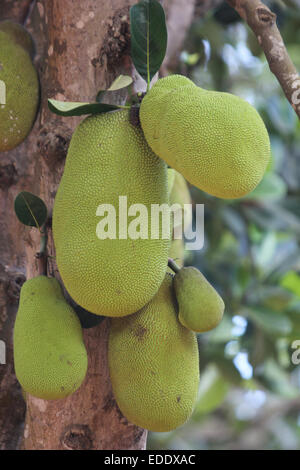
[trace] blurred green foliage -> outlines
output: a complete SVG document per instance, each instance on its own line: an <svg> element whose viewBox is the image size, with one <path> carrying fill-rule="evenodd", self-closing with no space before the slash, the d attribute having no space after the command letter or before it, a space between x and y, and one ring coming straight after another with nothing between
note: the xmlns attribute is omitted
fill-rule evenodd
<svg viewBox="0 0 300 470"><path fill-rule="evenodd" d="M293 341L300 337L300 123L271 72L253 33L224 2L217 11L209 12L205 18L196 20L192 26L182 53L178 72L188 76L198 85L204 88L234 93L246 99L258 109L269 131L272 149L272 160L263 180L253 193L239 200L225 201L209 196L195 188L191 188L193 203L205 203L205 247L199 252L186 252L186 265L195 265L201 270L223 297L226 307L224 319L214 331L199 335L201 382L198 401L192 419L183 427L171 433L150 434L149 449L300 449L300 367L292 363ZM276 13L284 41L296 66L300 71L300 10L298 0L266 2Z"/></svg>

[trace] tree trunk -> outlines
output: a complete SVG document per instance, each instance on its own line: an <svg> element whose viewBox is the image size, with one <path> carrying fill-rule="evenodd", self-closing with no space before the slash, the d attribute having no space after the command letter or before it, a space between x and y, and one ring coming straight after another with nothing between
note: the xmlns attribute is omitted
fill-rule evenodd
<svg viewBox="0 0 300 470"><path fill-rule="evenodd" d="M39 235L37 230L22 226L17 220L13 208L14 199L20 191L27 190L41 197L51 212L56 191L62 174L66 152L71 135L81 118L63 118L50 113L47 106L47 98L70 101L94 101L98 91L107 87L120 73L133 74L129 53L129 8L137 0L87 0L83 2L71 0L34 1L24 0L0 0L0 20L9 18L24 23L36 41L37 53L35 60L41 83L41 99L40 112L30 135L23 144L13 151L1 153L0 168L1 213L0 222L0 232L2 236L0 247L0 340L6 343L6 365L0 364L0 449L14 449L19 447L24 425L25 404L13 371L12 334L20 288L25 279L38 275L38 264L35 255L39 250ZM89 358L89 367L85 381L78 391L64 400L47 401L27 396L27 409L22 449L144 449L148 432L128 422L118 408L112 394L107 365L107 344L110 319L106 319L98 326L83 332ZM51 257L48 263L49 274L59 277L54 260L55 255L51 233L49 233L48 251ZM113 95L114 103L124 102L124 91ZM185 9L185 0L181 0L183 16Z"/></svg>

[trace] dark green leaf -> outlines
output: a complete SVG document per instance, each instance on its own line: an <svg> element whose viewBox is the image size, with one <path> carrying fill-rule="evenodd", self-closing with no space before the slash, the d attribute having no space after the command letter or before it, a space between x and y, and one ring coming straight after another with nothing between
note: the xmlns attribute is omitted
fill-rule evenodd
<svg viewBox="0 0 300 470"><path fill-rule="evenodd" d="M70 102L63 102L52 99L48 99L48 106L51 111L56 114L63 116L77 116L91 114L97 114L104 113L121 108L120 106L100 103L92 103Z"/></svg>
<svg viewBox="0 0 300 470"><path fill-rule="evenodd" d="M82 328L87 329L94 327L101 323L104 319L106 317L99 315L95 315L78 305L77 305L73 307L80 321Z"/></svg>
<svg viewBox="0 0 300 470"><path fill-rule="evenodd" d="M145 79L149 86L151 80L160 67L165 56L167 45L167 32L165 16L163 8L157 0L141 0L138 4L134 5L130 10L131 38L131 54L134 65L141 76Z"/></svg>
<svg viewBox="0 0 300 470"><path fill-rule="evenodd" d="M20 222L27 226L31 226L35 227L39 229L45 222L47 218L47 209L45 204L40 198L29 192L24 191L19 193L15 200L14 206L15 212Z"/></svg>

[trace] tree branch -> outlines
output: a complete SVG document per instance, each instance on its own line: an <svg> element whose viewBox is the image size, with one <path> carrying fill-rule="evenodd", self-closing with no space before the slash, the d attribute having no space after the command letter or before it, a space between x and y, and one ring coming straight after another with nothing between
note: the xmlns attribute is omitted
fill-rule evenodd
<svg viewBox="0 0 300 470"><path fill-rule="evenodd" d="M271 71L275 75L283 90L286 96L299 118L300 118L300 77L294 65L289 56L280 33L276 24L276 16L268 7L258 0L227 0L228 4L233 7L246 22L253 31L266 56Z"/></svg>

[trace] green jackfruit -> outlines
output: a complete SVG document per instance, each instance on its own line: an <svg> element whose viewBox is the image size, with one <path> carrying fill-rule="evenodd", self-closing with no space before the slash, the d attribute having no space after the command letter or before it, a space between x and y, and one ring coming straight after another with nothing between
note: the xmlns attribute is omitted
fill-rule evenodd
<svg viewBox="0 0 300 470"><path fill-rule="evenodd" d="M172 276L167 274L156 296L140 311L128 317L112 319L108 351L109 367L114 396L121 411L128 420L137 425L152 431L169 431L185 423L192 413L197 397L199 381L199 362L197 341L195 334L182 326L178 321L172 287Z"/></svg>
<svg viewBox="0 0 300 470"><path fill-rule="evenodd" d="M16 375L24 391L36 397L49 400L60 399L72 394L79 388L85 377L87 369L87 355L83 340L82 331L79 321L75 313L63 296L59 283L55 278L48 278L44 275L29 280L24 283L21 290L20 301L14 329L14 361Z"/></svg>
<svg viewBox="0 0 300 470"><path fill-rule="evenodd" d="M231 94L204 90L196 86L190 81L183 81L181 76L174 75L158 81L142 100L140 111L140 120L145 137L152 150L172 167L177 170L192 184L212 195L225 199L242 197L252 191L258 184L262 178L270 157L270 146L268 134L262 120L256 110L248 103L239 97Z"/></svg>
<svg viewBox="0 0 300 470"><path fill-rule="evenodd" d="M179 204L183 210L184 208L184 204L190 204L192 203L190 194L187 183L183 176L174 169L168 168L168 181L169 201L170 207L174 204ZM183 232L182 234L182 238L173 239L171 243L169 254L169 258L173 259L179 267L182 267L184 263L184 243ZM190 213L185 213L181 221L185 220L187 227L191 222L191 218ZM169 267L166 271L173 274L173 272ZM174 228L174 224L172 224L173 230ZM180 229L183 229L182 225ZM173 235L174 238L174 232Z"/></svg>
<svg viewBox="0 0 300 470"><path fill-rule="evenodd" d="M184 177L180 173L175 170L168 168L168 177L169 199L169 203L171 207L174 204L178 204L181 206L182 218L182 223L185 221L186 227L189 227L192 222L192 213L189 211L184 212L184 205L191 205L192 201L188 185ZM181 227L183 228L183 226L181 223Z"/></svg>
<svg viewBox="0 0 300 470"><path fill-rule="evenodd" d="M169 191L170 197L169 195L170 205L177 203L183 207L185 203L186 204L192 204L191 196L189 190L188 185L184 177L180 173L175 170L168 168L168 172L169 186L170 190Z"/></svg>
<svg viewBox="0 0 300 470"><path fill-rule="evenodd" d="M170 240L162 238L161 223L157 239L151 237L149 220L152 204L168 204L167 179L167 168L164 162L153 153L147 144L140 130L130 124L128 110L91 116L84 120L75 131L70 144L63 176L55 200L53 216L53 233L56 250L57 265L65 285L72 298L81 306L92 313L107 316L124 316L135 312L148 303L158 290L166 272ZM147 217L148 227L144 238L133 239L124 232L125 238L119 237L119 228L125 228L121 218L125 215L123 210L119 217L119 196L126 196L128 209L135 204L143 205L149 214L141 219L142 224ZM111 238L100 239L96 232L97 225L102 220L95 215L99 204L109 204L116 213L117 230L115 234L110 232ZM128 217L128 222L132 223L132 218Z"/></svg>
<svg viewBox="0 0 300 470"><path fill-rule="evenodd" d="M20 144L28 135L32 127L37 111L39 99L39 83L37 73L33 65L30 57L23 47L17 44L4 32L0 31L0 152L11 150Z"/></svg>
<svg viewBox="0 0 300 470"><path fill-rule="evenodd" d="M21 25L13 22L9 20L4 21L0 22L0 30L6 33L10 38L14 42L20 46L27 51L29 55L33 58L35 51L35 46L32 37L28 31Z"/></svg>
<svg viewBox="0 0 300 470"><path fill-rule="evenodd" d="M179 267L183 267L184 263L184 241L181 237L181 239L176 239L172 240L171 245L169 252L169 258L173 259ZM173 274L173 269L172 271L169 267L167 271Z"/></svg>
<svg viewBox="0 0 300 470"><path fill-rule="evenodd" d="M222 299L213 287L196 267L184 267L174 276L174 288L179 308L179 321L187 328L196 332L206 332L216 327L222 319L224 310L224 303Z"/></svg>

